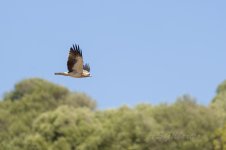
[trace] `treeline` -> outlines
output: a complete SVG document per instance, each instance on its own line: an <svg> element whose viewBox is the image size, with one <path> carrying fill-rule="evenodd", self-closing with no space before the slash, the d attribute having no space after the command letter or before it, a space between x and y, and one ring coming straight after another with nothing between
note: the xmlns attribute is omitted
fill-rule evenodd
<svg viewBox="0 0 226 150"><path fill-rule="evenodd" d="M16 84L14 90L6 94L0 104L0 150L221 150L226 149L226 82L222 83L217 89L216 95L208 106L204 106L196 103L192 97L186 95L178 98L173 104L160 104L156 106L145 104L138 105L132 108L125 106L115 109L101 111L96 109L96 102L86 95L70 91L64 87L49 82L42 79L33 78L22 81Z"/></svg>

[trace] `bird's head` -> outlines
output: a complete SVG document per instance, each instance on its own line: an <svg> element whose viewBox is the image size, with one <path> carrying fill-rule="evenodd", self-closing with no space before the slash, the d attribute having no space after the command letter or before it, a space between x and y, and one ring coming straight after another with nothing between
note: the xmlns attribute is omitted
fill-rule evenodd
<svg viewBox="0 0 226 150"><path fill-rule="evenodd" d="M93 76L89 73L87 77L91 77Z"/></svg>
<svg viewBox="0 0 226 150"><path fill-rule="evenodd" d="M92 77L90 73L91 72L85 71L83 71L82 76L85 77Z"/></svg>

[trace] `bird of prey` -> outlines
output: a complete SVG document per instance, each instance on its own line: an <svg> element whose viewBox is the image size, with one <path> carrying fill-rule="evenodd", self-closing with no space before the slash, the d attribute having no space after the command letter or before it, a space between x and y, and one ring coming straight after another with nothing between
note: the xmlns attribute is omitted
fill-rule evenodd
<svg viewBox="0 0 226 150"><path fill-rule="evenodd" d="M70 49L69 53L68 58L67 64L68 72L59 72L54 74L57 75L61 75L68 76L76 78L78 78L91 77L90 72L90 68L89 64L85 64L83 63L83 59L82 52L79 46L79 45L74 44Z"/></svg>

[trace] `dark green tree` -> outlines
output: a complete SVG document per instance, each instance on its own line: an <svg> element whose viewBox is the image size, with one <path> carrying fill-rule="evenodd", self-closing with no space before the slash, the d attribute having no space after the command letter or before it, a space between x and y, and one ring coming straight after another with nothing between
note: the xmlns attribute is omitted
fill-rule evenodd
<svg viewBox="0 0 226 150"><path fill-rule="evenodd" d="M155 106L147 104L140 104L132 108L125 106L119 108L107 110L96 110L96 103L89 97L82 93L72 92L66 88L52 83L42 79L33 78L24 80L16 84L14 89L5 95L0 103L0 149L9 150L107 150L111 149L116 150L126 149L131 150L173 150L177 149L184 150L198 150L202 149L209 150L215 149L218 150L225 149L226 134L225 119L225 109L226 81L218 87L216 96L210 106L204 106L196 103L195 99L187 95L180 97L172 104L160 104Z"/></svg>
<svg viewBox="0 0 226 150"><path fill-rule="evenodd" d="M221 121L222 125L226 123L226 81L225 81L219 85L216 91L216 94L212 101L210 105L211 108L215 110L215 113L216 111L219 117L220 117L222 122Z"/></svg>
<svg viewBox="0 0 226 150"><path fill-rule="evenodd" d="M69 106L74 108L78 108L82 107L94 110L96 105L94 101L90 98L84 94L71 92L64 87L54 84L42 79L36 78L27 79L20 82L15 85L15 89L5 95L4 99L0 103L0 144L7 149L24 149L22 142L22 139L25 139L26 136L32 132L33 132L32 127L33 122L42 114L46 112L54 110L63 105ZM34 137L36 137L33 142L36 141L40 142L41 140L38 135ZM29 146L34 146L33 144ZM28 141L31 141L29 138ZM27 143L33 143L29 142Z"/></svg>

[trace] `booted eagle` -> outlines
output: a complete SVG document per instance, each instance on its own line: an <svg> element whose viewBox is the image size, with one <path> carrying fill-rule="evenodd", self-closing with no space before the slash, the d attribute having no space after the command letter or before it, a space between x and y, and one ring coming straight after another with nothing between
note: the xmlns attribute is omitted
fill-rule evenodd
<svg viewBox="0 0 226 150"><path fill-rule="evenodd" d="M61 72L55 73L55 75L59 75L70 76L76 78L78 78L91 77L90 72L90 68L89 64L85 64L84 66L82 52L80 48L79 49L79 45L74 44L70 49L69 53L68 58L67 64L68 72Z"/></svg>

